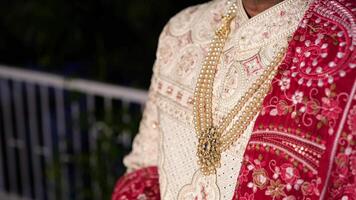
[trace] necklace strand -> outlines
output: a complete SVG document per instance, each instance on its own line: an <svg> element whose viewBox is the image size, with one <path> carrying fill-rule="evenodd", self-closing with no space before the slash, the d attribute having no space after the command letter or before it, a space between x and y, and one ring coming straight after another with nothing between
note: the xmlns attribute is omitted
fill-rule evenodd
<svg viewBox="0 0 356 200"><path fill-rule="evenodd" d="M260 76L240 99L230 112L224 117L219 125L215 127L213 123L212 107L213 83L221 55L230 31L231 21L235 18L237 8L236 3L232 3L227 12L222 18L222 25L215 31L215 35L210 45L208 53L203 63L197 82L194 95L194 122L196 134L198 138L197 154L198 158L198 164L203 174L208 175L216 173L216 169L220 167L221 153L229 149L241 136L260 109L263 100L270 88L271 82L274 77L277 73L279 63L283 57L285 49L283 48L266 68ZM235 123L231 123L237 115ZM230 129L227 128L232 124Z"/></svg>

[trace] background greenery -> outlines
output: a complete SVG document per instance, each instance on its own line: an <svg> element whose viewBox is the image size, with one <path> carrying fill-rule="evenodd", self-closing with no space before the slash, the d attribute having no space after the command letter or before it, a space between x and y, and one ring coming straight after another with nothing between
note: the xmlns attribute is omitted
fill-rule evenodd
<svg viewBox="0 0 356 200"><path fill-rule="evenodd" d="M145 89L148 88L153 63L159 35L165 23L175 14L186 7L207 1L205 0L0 0L0 64L54 73L69 77L76 77ZM88 151L80 155L74 155L70 158L72 163L80 168L82 179L86 181L90 179L84 187L72 186L69 191L70 199L97 199L91 189L92 184L100 185L101 195L99 199L109 199L114 183L123 172L122 157L129 152L131 147L121 140L126 133L132 136L136 133L141 114L140 109L131 107L110 111L115 114L107 116L101 108L98 115L99 125L104 127L97 140L97 148L94 152ZM61 177L60 170L65 165L69 165L70 170L75 168L57 158L46 174L55 182L60 182ZM92 125L80 121L80 126L84 133L88 132ZM83 102L82 98L71 98L70 101ZM60 197L62 189L56 188L56 196ZM87 115L80 118L87 119ZM68 140L69 146L72 141Z"/></svg>
<svg viewBox="0 0 356 200"><path fill-rule="evenodd" d="M188 6L204 2L204 0L2 0L0 4L0 63L62 74L68 76L79 77L142 88L147 88L149 83L152 65L154 61L158 37L165 23L177 12Z"/></svg>

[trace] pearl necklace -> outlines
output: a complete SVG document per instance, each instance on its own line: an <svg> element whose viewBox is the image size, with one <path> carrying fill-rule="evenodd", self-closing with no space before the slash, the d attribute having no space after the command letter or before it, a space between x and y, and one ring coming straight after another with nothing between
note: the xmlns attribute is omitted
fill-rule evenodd
<svg viewBox="0 0 356 200"><path fill-rule="evenodd" d="M207 55L203 63L196 85L194 95L194 121L195 129L198 140L197 152L198 162L200 169L204 175L215 174L217 169L221 166L221 153L229 149L241 136L260 109L264 98L270 89L272 80L277 73L278 65L283 57L285 49L283 48L266 68L260 76L240 99L230 112L222 119L218 126L213 126L212 109L213 83L221 55L230 31L231 20L235 19L237 7L235 2L229 8L227 14L222 17L222 24L216 31ZM233 119L237 116L235 123L232 124Z"/></svg>

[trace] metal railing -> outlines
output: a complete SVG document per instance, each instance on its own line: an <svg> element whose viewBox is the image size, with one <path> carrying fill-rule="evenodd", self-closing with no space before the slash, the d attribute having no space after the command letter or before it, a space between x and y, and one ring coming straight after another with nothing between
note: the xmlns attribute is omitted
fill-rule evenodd
<svg viewBox="0 0 356 200"><path fill-rule="evenodd" d="M85 197L81 199L100 199L103 190L97 182L90 180L90 174L84 174L83 168L95 166L96 159L100 159L97 150L104 148L98 141L102 141L101 135L117 131L115 144L120 145L128 149L132 138L132 134L134 130L130 130L130 124L122 128L121 123L131 124L132 118L132 113L140 113L142 106L146 100L146 92L144 91L79 79L68 79L55 75L10 67L0 66L0 199L7 197L38 200L47 199L80 199L76 189L89 189L91 198ZM90 155L83 166L73 159L81 160L82 155ZM116 129L110 126L116 123L121 127Z"/></svg>

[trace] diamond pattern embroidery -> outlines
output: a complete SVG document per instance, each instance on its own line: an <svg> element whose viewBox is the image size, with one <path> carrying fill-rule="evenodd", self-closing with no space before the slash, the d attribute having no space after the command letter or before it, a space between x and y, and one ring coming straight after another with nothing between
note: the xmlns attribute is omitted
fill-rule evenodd
<svg viewBox="0 0 356 200"><path fill-rule="evenodd" d="M261 60L259 54L258 54L254 56L245 61L242 62L243 67L249 77L250 76L256 74L259 70L263 69L263 67L261 63Z"/></svg>

